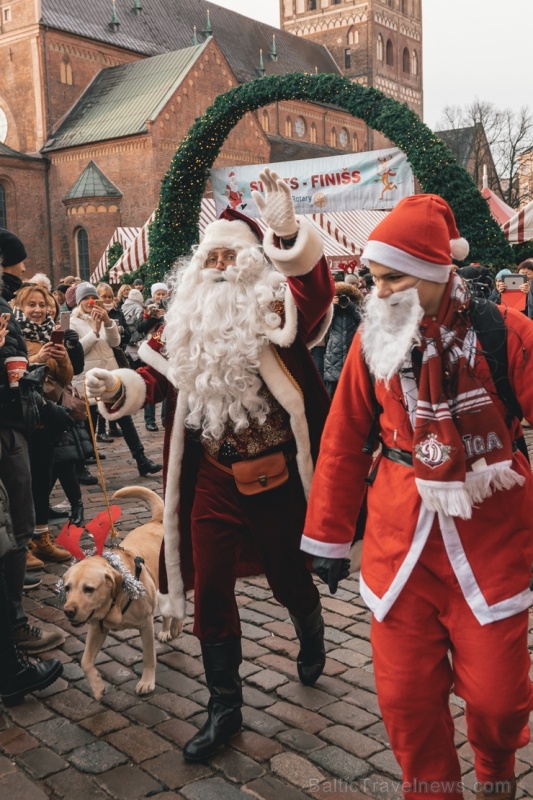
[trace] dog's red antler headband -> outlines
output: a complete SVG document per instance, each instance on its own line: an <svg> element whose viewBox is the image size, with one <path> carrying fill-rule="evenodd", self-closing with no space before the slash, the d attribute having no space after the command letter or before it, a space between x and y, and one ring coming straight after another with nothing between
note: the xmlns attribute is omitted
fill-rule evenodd
<svg viewBox="0 0 533 800"><path fill-rule="evenodd" d="M90 522L86 524L85 529L77 526L67 521L59 536L56 538L56 543L67 549L77 560L83 560L86 556L80 545L80 539L86 529L91 534L94 540L97 554L101 555L104 549L106 539L111 527L111 519L114 524L120 518L122 511L121 507L113 505L109 507L110 515L106 510L98 513Z"/></svg>

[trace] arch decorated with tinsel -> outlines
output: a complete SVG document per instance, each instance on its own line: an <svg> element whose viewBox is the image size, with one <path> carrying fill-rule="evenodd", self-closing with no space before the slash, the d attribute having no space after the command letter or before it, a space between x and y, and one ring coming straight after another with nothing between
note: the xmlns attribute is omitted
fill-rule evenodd
<svg viewBox="0 0 533 800"><path fill-rule="evenodd" d="M202 199L212 166L230 132L247 113L281 100L302 100L307 102L332 104L365 121L369 126L382 133L405 153L424 192L439 194L449 202L454 212L460 232L470 242L470 259L496 266L514 263L513 252L491 214L487 203L464 168L458 164L448 147L407 106L387 97L379 90L363 87L337 75L293 73L282 76L266 76L238 86L219 96L190 129L177 150L162 184L159 204L149 236L150 248L148 280L159 280L167 273L176 258L189 252L198 239L198 223Z"/></svg>

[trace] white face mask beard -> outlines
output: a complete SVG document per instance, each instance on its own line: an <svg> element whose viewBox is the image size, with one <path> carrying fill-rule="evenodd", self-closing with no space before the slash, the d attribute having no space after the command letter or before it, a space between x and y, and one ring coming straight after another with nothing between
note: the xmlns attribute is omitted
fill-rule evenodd
<svg viewBox="0 0 533 800"><path fill-rule="evenodd" d="M418 292L416 286L393 294L386 298L378 298L376 289L372 290L365 300L364 323L361 330L361 337L363 354L370 370L376 377L388 383L401 367L414 345L420 342L419 325L424 313L419 300Z"/></svg>

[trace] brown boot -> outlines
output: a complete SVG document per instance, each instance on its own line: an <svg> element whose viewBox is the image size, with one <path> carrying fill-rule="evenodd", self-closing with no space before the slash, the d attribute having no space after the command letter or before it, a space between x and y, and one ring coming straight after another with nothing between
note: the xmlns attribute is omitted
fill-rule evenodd
<svg viewBox="0 0 533 800"><path fill-rule="evenodd" d="M516 779L514 776L506 781L498 781L493 783L493 790L491 790L490 785L485 784L485 788L477 792L476 796L476 800L515 800L516 794Z"/></svg>
<svg viewBox="0 0 533 800"><path fill-rule="evenodd" d="M63 547L56 545L51 535L50 530L47 530L32 539L31 548L33 555L46 561L59 562L64 562L72 559L72 554Z"/></svg>
<svg viewBox="0 0 533 800"><path fill-rule="evenodd" d="M44 562L34 556L31 550L32 549L28 549L26 556L26 571L34 571L42 569L44 566ZM31 543L29 547L31 548Z"/></svg>

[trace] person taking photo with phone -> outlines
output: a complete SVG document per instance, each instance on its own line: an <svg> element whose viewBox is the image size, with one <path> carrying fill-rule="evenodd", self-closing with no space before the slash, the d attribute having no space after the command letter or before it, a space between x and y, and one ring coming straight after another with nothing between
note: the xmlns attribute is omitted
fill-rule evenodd
<svg viewBox="0 0 533 800"><path fill-rule="evenodd" d="M113 349L120 346L121 338L116 321L111 318L95 287L88 283L80 283L76 289L76 307L72 314L71 325L78 333L85 357L85 370L74 378L73 384L83 397L85 390L85 373L94 367L113 371L119 367ZM147 457L131 416L127 415L117 421L126 443L137 465L139 473L142 477L159 472L163 466L153 462ZM92 404L91 409L92 422L95 429L97 422L97 406Z"/></svg>

